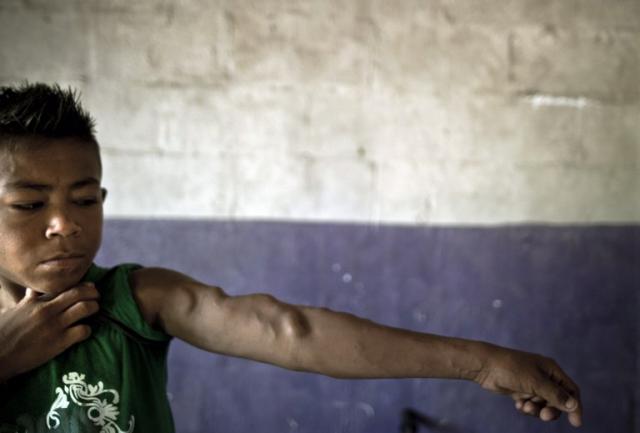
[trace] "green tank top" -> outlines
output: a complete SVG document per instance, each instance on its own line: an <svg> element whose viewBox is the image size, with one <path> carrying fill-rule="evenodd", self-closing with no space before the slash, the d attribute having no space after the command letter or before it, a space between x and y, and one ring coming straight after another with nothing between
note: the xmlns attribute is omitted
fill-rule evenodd
<svg viewBox="0 0 640 433"><path fill-rule="evenodd" d="M144 320L132 295L129 283L129 273L141 266L126 264L109 269L92 266L82 280L95 283L101 294L100 312L87 321L93 329L90 338L74 346L39 368L11 379L0 387L0 433L40 433L45 432L68 433L174 432L173 421L166 393L167 368L166 360L170 336L151 327Z"/></svg>

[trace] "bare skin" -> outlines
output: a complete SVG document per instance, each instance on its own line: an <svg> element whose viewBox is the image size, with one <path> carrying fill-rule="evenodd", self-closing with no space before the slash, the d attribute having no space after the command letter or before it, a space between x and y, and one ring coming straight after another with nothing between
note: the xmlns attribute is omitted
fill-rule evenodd
<svg viewBox="0 0 640 433"><path fill-rule="evenodd" d="M474 381L487 390L511 396L520 412L548 421L556 419L565 411L572 426L582 424L582 407L578 388L553 360L534 354L512 350L482 342L451 338L388 327L347 314L324 309L286 304L268 295L229 296L220 288L204 284L176 272L158 268L144 268L133 273L131 279L133 293L146 321L153 326L208 351L256 360L290 369L317 373L339 378L450 378ZM0 381L36 367L88 336L87 328L76 322L98 310L97 293L93 287L76 287L92 262L100 243L102 223L102 203L105 193L99 186L100 169L96 153L69 140L53 140L37 150L26 150L0 157L0 310ZM45 262L62 252L77 254L76 258ZM31 188L11 189L16 180L31 182ZM45 341L57 341L45 349Z"/></svg>
<svg viewBox="0 0 640 433"><path fill-rule="evenodd" d="M132 277L134 293L146 321L170 334L205 350L264 362L295 370L313 372L337 378L405 378L409 377L461 379L474 381L487 390L511 396L520 412L547 421L558 419L563 411L567 413L570 424L577 427L582 424L582 409L578 387L554 360L538 355L509 349L481 342L414 332L385 326L347 314L326 309L292 305L281 302L269 295L228 296L222 289L197 282L176 272L158 268L146 268L135 272Z"/></svg>
<svg viewBox="0 0 640 433"><path fill-rule="evenodd" d="M24 297L13 307L5 309L0 313L0 327L2 342L0 346L0 384L13 376L26 372L47 362L75 344L89 337L91 332L89 326L77 324L79 321L98 311L98 292L94 286L82 285L67 290L55 298L47 301L39 299L35 291L28 290Z"/></svg>
<svg viewBox="0 0 640 433"><path fill-rule="evenodd" d="M102 203L105 193L100 187L101 171L96 149L71 140L51 142L45 145L40 141L33 141L41 146L28 151L12 153L0 148L0 313L0 382L41 365L73 345L89 337L90 327L77 323L98 310L98 291L93 287L75 287L90 265L100 244L102 225ZM60 255L73 255L78 257L63 260L47 260Z"/></svg>

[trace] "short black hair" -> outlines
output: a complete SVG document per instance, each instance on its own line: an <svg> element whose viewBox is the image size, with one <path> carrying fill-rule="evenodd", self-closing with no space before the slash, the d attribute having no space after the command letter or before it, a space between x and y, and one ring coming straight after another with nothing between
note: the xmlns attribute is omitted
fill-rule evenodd
<svg viewBox="0 0 640 433"><path fill-rule="evenodd" d="M31 137L58 138L77 138L98 145L95 135L95 121L91 116L82 106L79 99L79 93L70 88L64 90L57 84L31 83L27 82L16 86L6 86L0 87L0 141Z"/></svg>

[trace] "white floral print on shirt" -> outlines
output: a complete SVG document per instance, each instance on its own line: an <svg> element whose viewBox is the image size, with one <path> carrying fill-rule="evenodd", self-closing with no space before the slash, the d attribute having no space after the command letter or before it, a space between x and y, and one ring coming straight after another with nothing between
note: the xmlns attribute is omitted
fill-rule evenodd
<svg viewBox="0 0 640 433"><path fill-rule="evenodd" d="M57 396L47 415L47 427L51 430L55 430L60 424L60 415L57 410L68 408L71 402L78 406L87 408L86 414L89 420L95 425L101 427L100 433L132 433L135 425L135 417L131 415L127 430L121 430L117 423L119 411L117 406L119 402L119 395L117 391L110 389L105 389L102 380L95 385L85 383L85 375L75 372L70 372L62 377L64 388L57 387L55 391Z"/></svg>

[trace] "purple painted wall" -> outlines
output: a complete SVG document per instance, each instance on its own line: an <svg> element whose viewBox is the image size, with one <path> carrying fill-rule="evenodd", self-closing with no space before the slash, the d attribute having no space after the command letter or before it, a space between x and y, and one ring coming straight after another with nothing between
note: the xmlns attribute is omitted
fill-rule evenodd
<svg viewBox="0 0 640 433"><path fill-rule="evenodd" d="M640 227L509 226L494 228L411 227L255 222L107 220L104 243L97 262L105 266L125 261L172 268L225 288L232 295L264 290L288 302L323 306L355 313L386 324L423 331L484 340L546 354L557 359L582 387L586 416L583 432L639 432L638 371L638 296L640 265ZM271 366L206 353L174 341L170 356L170 393L179 432L249 433L313 432L388 433L399 431L401 410L410 406L436 419L443 426L428 431L481 433L574 431L566 422L547 424L516 414L509 398L490 395L473 384L453 381L421 380L346 381L282 370Z"/></svg>

